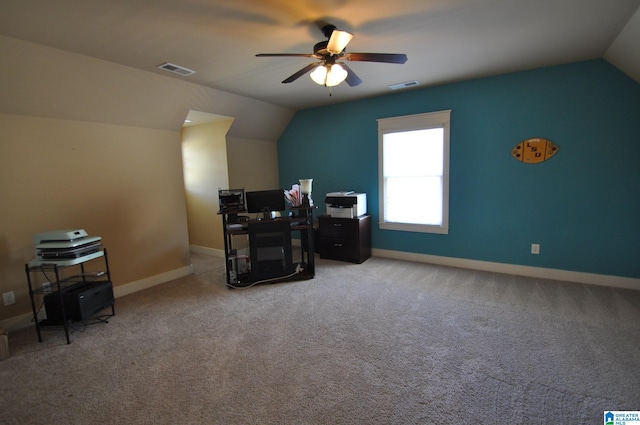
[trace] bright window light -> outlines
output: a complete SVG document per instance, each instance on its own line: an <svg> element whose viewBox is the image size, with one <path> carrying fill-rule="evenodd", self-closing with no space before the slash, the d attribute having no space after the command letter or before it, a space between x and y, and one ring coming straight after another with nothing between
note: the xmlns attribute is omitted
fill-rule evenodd
<svg viewBox="0 0 640 425"><path fill-rule="evenodd" d="M378 120L379 124L380 228L384 229L438 233L448 233L448 174L449 152L449 121L450 111L383 119Z"/></svg>

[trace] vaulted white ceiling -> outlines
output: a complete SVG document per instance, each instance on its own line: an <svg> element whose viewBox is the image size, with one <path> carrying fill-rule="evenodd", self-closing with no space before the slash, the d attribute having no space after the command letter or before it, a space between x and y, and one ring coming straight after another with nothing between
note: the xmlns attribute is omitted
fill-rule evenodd
<svg viewBox="0 0 640 425"><path fill-rule="evenodd" d="M576 61L604 58L638 81L640 77L640 0L252 0L1 0L0 5L0 34L125 65L294 109L299 109L352 100L388 93L390 85L417 80L421 87ZM346 49L351 52L406 53L409 61L403 65L349 61L349 66L364 82L353 88L344 83L331 90L317 85L306 75L289 85L280 82L314 60L307 58L256 58L256 53L312 53L314 44L325 39L318 26L327 22L355 35ZM185 77L162 71L156 67L166 61L197 71L193 76Z"/></svg>

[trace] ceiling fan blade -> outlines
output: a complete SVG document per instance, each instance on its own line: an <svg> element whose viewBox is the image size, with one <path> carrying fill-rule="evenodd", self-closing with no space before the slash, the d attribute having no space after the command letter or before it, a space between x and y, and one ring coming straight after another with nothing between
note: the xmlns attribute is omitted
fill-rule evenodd
<svg viewBox="0 0 640 425"><path fill-rule="evenodd" d="M348 67L345 63L341 62L338 63L346 70L348 74L347 73L346 83L351 87L353 87L361 84L362 80L354 73L352 69Z"/></svg>
<svg viewBox="0 0 640 425"><path fill-rule="evenodd" d="M353 34L345 31L336 30L334 29L329 40L326 48L329 53L336 55L342 52L353 37Z"/></svg>
<svg viewBox="0 0 640 425"><path fill-rule="evenodd" d="M281 82L283 83L290 83L298 79L298 78L311 71L322 64L322 62L317 62L319 63L314 63L309 65L295 73L286 79Z"/></svg>
<svg viewBox="0 0 640 425"><path fill-rule="evenodd" d="M256 54L256 57L307 57L320 58L319 56L315 54L293 53L259 53L261 54Z"/></svg>
<svg viewBox="0 0 640 425"><path fill-rule="evenodd" d="M378 53L347 53L343 56L348 60L355 61L380 62L385 63L404 64L407 60L407 56L404 54Z"/></svg>

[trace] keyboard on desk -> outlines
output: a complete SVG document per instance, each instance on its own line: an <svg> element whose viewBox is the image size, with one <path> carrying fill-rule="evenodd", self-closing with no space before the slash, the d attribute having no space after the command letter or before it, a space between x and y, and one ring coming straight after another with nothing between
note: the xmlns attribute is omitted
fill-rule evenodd
<svg viewBox="0 0 640 425"><path fill-rule="evenodd" d="M236 223L228 223L226 227L230 230L248 230L249 224L251 222L266 222L264 223L279 221L290 220L287 218L275 218L277 219L264 220L260 219L258 220L254 220L244 221ZM290 226L293 227L303 226L307 224L304 220L302 221L290 221Z"/></svg>
<svg viewBox="0 0 640 425"><path fill-rule="evenodd" d="M228 230L246 230L248 227L248 223L244 222L245 223L238 223L228 224L227 226Z"/></svg>

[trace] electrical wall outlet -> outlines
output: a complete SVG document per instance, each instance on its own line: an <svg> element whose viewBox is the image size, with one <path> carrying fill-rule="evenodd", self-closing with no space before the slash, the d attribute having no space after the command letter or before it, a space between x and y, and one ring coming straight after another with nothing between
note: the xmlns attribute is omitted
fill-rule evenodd
<svg viewBox="0 0 640 425"><path fill-rule="evenodd" d="M531 247L531 254L535 254L536 255L540 254L540 244L532 244Z"/></svg>
<svg viewBox="0 0 640 425"><path fill-rule="evenodd" d="M10 305L15 304L15 293L12 291L1 294L3 297L4 305L6 306Z"/></svg>

